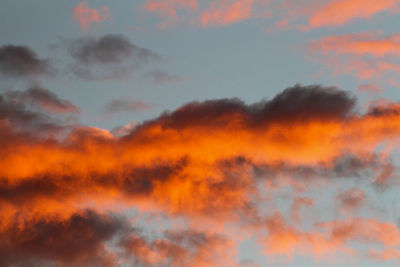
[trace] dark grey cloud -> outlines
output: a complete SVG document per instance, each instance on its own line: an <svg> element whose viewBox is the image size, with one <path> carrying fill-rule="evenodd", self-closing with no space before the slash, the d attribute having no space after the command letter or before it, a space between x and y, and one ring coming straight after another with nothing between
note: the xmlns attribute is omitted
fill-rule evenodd
<svg viewBox="0 0 400 267"><path fill-rule="evenodd" d="M206 125L211 126L222 126L231 122L230 118L235 115L240 115L243 119L243 123L250 127L261 128L270 123L275 122L284 122L286 123L298 121L313 120L342 120L349 116L353 115L356 103L356 99L348 92L340 90L334 87L326 87L317 85L307 86L296 85L286 89L272 99L262 101L249 105L237 98L225 99L209 100L202 102L192 102L185 105L172 112L167 112L155 120L167 127L176 128Z"/></svg>
<svg viewBox="0 0 400 267"><path fill-rule="evenodd" d="M50 132L60 130L62 127L53 119L49 116L43 113L32 111L26 108L23 104L12 101L10 101L5 97L0 95L0 120L6 121L8 125L12 130L19 131L47 132L50 131Z"/></svg>
<svg viewBox="0 0 400 267"><path fill-rule="evenodd" d="M115 263L106 248L105 243L119 233L124 231L128 228L126 222L122 219L112 215L103 215L91 210L85 210L73 214L66 219L48 216L43 218L21 220L21 218L16 217L11 219L15 222L10 224L0 230L0 266L115 266Z"/></svg>
<svg viewBox="0 0 400 267"><path fill-rule="evenodd" d="M223 257L218 250L221 246L229 248L226 238L221 235L213 234L192 230L183 230L181 231L165 231L162 237L152 240L136 234L128 236L120 241L119 245L124 251L125 258L132 259L134 266L141 266L145 267L156 266L177 266L179 267L212 264L216 260ZM155 262L152 254L161 256Z"/></svg>
<svg viewBox="0 0 400 267"><path fill-rule="evenodd" d="M72 116L62 117L57 117L53 114L68 111L73 112L77 111L77 107L65 100L60 99L54 94L42 88L35 87L23 92L17 91L7 91L0 95L0 143L3 145L11 145L13 140L23 143L40 139L46 139L60 134L69 132L78 122L77 118Z"/></svg>
<svg viewBox="0 0 400 267"><path fill-rule="evenodd" d="M32 105L37 106L46 111L52 113L79 113L79 108L67 100L59 98L56 94L43 87L39 86L34 86L25 91L9 91L5 93L6 97L10 100L15 102L28 104Z"/></svg>
<svg viewBox="0 0 400 267"><path fill-rule="evenodd" d="M48 59L42 59L37 56L35 52L28 47L24 46L6 45L0 47L0 72L3 76L19 78L24 77L29 77L49 74L53 72L53 68L50 64Z"/></svg>
<svg viewBox="0 0 400 267"><path fill-rule="evenodd" d="M136 70L151 62L161 59L161 56L154 52L148 49L140 47L132 43L125 37L121 35L109 34L99 38L89 37L77 39L71 42L68 50L75 61L73 68L73 72L80 77L87 80L105 80L120 79L128 77Z"/></svg>

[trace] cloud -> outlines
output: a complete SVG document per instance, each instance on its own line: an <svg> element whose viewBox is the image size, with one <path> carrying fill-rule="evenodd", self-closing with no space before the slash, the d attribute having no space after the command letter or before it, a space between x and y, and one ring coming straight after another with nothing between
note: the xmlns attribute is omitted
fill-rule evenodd
<svg viewBox="0 0 400 267"><path fill-rule="evenodd" d="M311 56L330 68L334 74L353 74L361 80L367 80L371 83L386 84L388 83L394 85L398 82L397 75L400 70L400 66L399 35L395 34L387 36L383 36L378 32L365 32L360 33L330 36L311 42L308 48Z"/></svg>
<svg viewBox="0 0 400 267"><path fill-rule="evenodd" d="M163 22L157 25L159 29L164 29L169 26L178 23L180 19L179 20L178 10L182 10L181 9L192 12L196 11L198 8L198 4L197 0L146 0L145 5L144 3L144 8L147 12L154 13L158 15L163 18Z"/></svg>
<svg viewBox="0 0 400 267"><path fill-rule="evenodd" d="M397 7L398 7L398 1L394 0L377 0L369 1L367 6L363 0L330 0L314 11L309 19L309 26L313 28L317 27L328 26L336 26L344 24L352 20L357 19L368 19L372 16L378 13L386 11L390 11Z"/></svg>
<svg viewBox="0 0 400 267"><path fill-rule="evenodd" d="M127 135L131 132L132 132L134 128L138 126L138 123L135 121L130 121L130 122L122 126L118 126L113 129L112 130L111 132L116 136L123 136Z"/></svg>
<svg viewBox="0 0 400 267"><path fill-rule="evenodd" d="M165 84L178 82L182 80L179 76L166 73L158 69L156 69L154 70L149 72L142 76L144 77L144 78L153 82L157 84Z"/></svg>
<svg viewBox="0 0 400 267"><path fill-rule="evenodd" d="M357 90L361 92L380 93L382 92L382 89L378 86L374 84L360 84L362 85L358 86Z"/></svg>
<svg viewBox="0 0 400 267"><path fill-rule="evenodd" d="M116 35L110 34L98 38L90 37L73 40L69 47L69 51L75 62L73 68L73 72L80 77L89 80L99 80L119 79L130 76L134 71L142 67L148 63L156 61L162 58L158 54L148 49L137 46L131 43L128 39L121 35Z"/></svg>
<svg viewBox="0 0 400 267"><path fill-rule="evenodd" d="M77 21L80 25L80 26L83 31L87 31L88 29L92 24L104 22L105 21L111 19L111 16L108 7L103 7L99 9L91 8L89 8L88 3L89 2L82 2L73 8L73 19Z"/></svg>
<svg viewBox="0 0 400 267"><path fill-rule="evenodd" d="M45 133L55 133L63 129L64 126L56 120L52 118L48 115L44 113L35 111L28 109L25 104L14 100L12 96L16 92L8 92L0 96L0 119L2 122L2 128L9 129L6 131L14 131L29 132L33 135L37 134L39 136Z"/></svg>
<svg viewBox="0 0 400 267"><path fill-rule="evenodd" d="M238 22L250 18L252 14L252 10L253 0L222 1L218 0L210 3L209 9L203 11L201 15L201 26L205 27L209 25L226 25Z"/></svg>
<svg viewBox="0 0 400 267"><path fill-rule="evenodd" d="M329 36L317 41L311 43L310 48L312 51L316 51L321 52L325 54L331 52L338 54L348 54L371 55L377 57L382 57L388 55L400 55L399 43L400 45L400 35L395 34L395 35L385 37L381 37L375 33L365 32L367 33L350 34L335 36Z"/></svg>
<svg viewBox="0 0 400 267"><path fill-rule="evenodd" d="M86 211L77 212L64 219L57 216L52 216L29 218L14 218L0 229L0 262L3 266L26 265L33 265L40 266L51 264L61 264L66 265L85 264L100 266L114 266L116 262L112 254L106 249L105 242L112 239L119 232L126 228L126 222L119 218L104 214L100 214L92 210L84 210Z"/></svg>
<svg viewBox="0 0 400 267"><path fill-rule="evenodd" d="M80 109L67 100L61 99L54 93L45 88L38 86L34 86L23 92L19 91L9 91L5 93L6 97L10 100L20 103L29 104L40 107L42 109L48 112L57 114L68 113L78 113Z"/></svg>
<svg viewBox="0 0 400 267"><path fill-rule="evenodd" d="M349 212L354 212L354 210L361 208L366 204L367 200L367 198L363 190L352 188L338 194L337 199L339 201L340 207L341 210Z"/></svg>
<svg viewBox="0 0 400 267"><path fill-rule="evenodd" d="M228 252L232 245L224 237L214 234L189 230L182 231L168 231L164 232L164 238L156 239L150 242L141 237L131 236L121 241L119 245L125 249L126 256L133 257L136 264L147 266L157 266L161 265L170 266L220 266L223 264L232 264Z"/></svg>
<svg viewBox="0 0 400 267"><path fill-rule="evenodd" d="M336 170L339 166L334 160L344 155L352 154L361 157L368 151L372 151L384 141L395 139L400 130L396 123L396 113L366 114L361 116L353 112L355 100L345 92L336 89L316 86L302 87L298 85L288 89L271 100L248 105L238 100L216 100L188 104L170 113L165 113L158 118L135 127L129 135L118 138L108 132L88 127L75 128L65 140L65 146L77 148L71 151L63 145L39 143L27 146L21 145L12 153L5 153L0 164L0 175L5 179L19 182L6 185L5 192L14 188L26 188L27 178L46 177L51 189L48 195L71 198L79 197L80 193L73 188L80 188L89 194L113 197L117 192L128 199L145 199L158 205L173 213L205 215L218 211L220 216L227 216L237 209L244 208L250 200L250 193L254 191L254 179L252 173L253 167L266 165L281 171L282 166L276 163L283 162L294 171L303 166ZM353 165L342 164L340 168L351 169ZM194 196L195 190L201 190L203 194ZM28 165L21 162L22 153ZM295 145L297 153L292 153ZM20 166L15 168L4 166Z"/></svg>
<svg viewBox="0 0 400 267"><path fill-rule="evenodd" d="M119 99L115 99L106 104L105 109L106 113L111 114L119 112L133 112L146 110L150 108L151 108L151 104L145 102L123 98Z"/></svg>
<svg viewBox="0 0 400 267"><path fill-rule="evenodd" d="M316 0L308 1L277 1L255 0L211 0L202 2L203 5L199 5L197 1L165 0L147 0L144 5L144 8L147 12L155 14L162 18L162 22L158 24L158 28L163 30L170 26L175 26L179 24L202 27L217 26L225 26L240 22L247 20L258 20L263 22L270 19L272 26L267 27L267 31L288 29L295 28L299 30L310 30L322 27L337 27L358 20L367 20L380 13L396 13L398 6L398 0L373 0L366 6L362 0L334 0L320 1Z"/></svg>
<svg viewBox="0 0 400 267"><path fill-rule="evenodd" d="M395 102L377 103L364 113L358 111L355 97L350 93L334 87L295 85L270 98L249 105L238 99L218 99L188 103L173 111L166 111L158 117L131 127L122 136L103 129L75 124L63 138L45 138L47 132L42 128L43 118L20 103L15 103L2 96L0 103L0 142L3 148L0 157L0 234L6 238L0 245L8 249L1 259L5 263L18 263L16 251L30 262L40 261L51 262L57 260L67 265L78 263L117 266L121 264L190 266L191 262L203 266L235 266L235 248L244 240L253 238L261 244L266 255L292 258L298 254L320 258L334 254L371 256L372 252L381 254L400 245L399 232L394 223L378 218L379 212L372 211L369 217L359 217L358 211L368 203L361 192L389 185L395 180L397 167L391 160L392 151L396 151L400 133L399 104ZM338 206L352 208L352 214L344 213L340 219L331 213ZM136 214L127 220L120 220L108 214L109 209L115 214ZM165 223L155 220L156 215L165 218ZM139 231L140 223L144 224L146 231ZM24 243L11 234L23 237ZM323 192L326 199L316 198ZM339 186L346 181L346 190ZM345 191L356 186L357 190ZM20 128L29 129L21 133Z"/></svg>
<svg viewBox="0 0 400 267"><path fill-rule="evenodd" d="M290 259L295 255L311 255L318 259L329 255L334 256L340 253L350 256L374 257L383 259L385 254L392 255L386 258L395 258L398 251L395 247L399 245L399 231L395 224L385 222L372 218L351 217L345 220L338 220L316 223L312 230L307 231L299 229L293 224L288 223L280 212L275 212L273 215L262 218L257 222L256 227L265 227L269 230L266 235L258 237L260 243L264 245L265 253L270 256L284 256ZM370 250L360 249L357 251L350 245L354 243L369 247L382 246L387 247L387 249L383 249ZM388 251L393 251L389 254Z"/></svg>
<svg viewBox="0 0 400 267"><path fill-rule="evenodd" d="M48 75L52 73L53 69L50 64L48 59L42 59L37 56L29 47L21 46L9 45L5 45L0 47L0 74L6 77L10 77L19 78L40 76L44 75Z"/></svg>

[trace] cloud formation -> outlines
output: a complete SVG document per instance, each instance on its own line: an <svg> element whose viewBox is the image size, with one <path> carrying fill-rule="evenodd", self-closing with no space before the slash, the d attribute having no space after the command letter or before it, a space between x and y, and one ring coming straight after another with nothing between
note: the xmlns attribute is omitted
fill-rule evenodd
<svg viewBox="0 0 400 267"><path fill-rule="evenodd" d="M366 80L375 82L395 84L398 82L397 75L400 70L399 35L395 34L387 36L383 36L378 32L362 32L364 33L346 34L344 35L330 36L314 41L309 44L308 49L312 57L319 60L333 70L333 73L338 74L351 73L355 75L361 80Z"/></svg>
<svg viewBox="0 0 400 267"><path fill-rule="evenodd" d="M124 77L128 77L137 69L142 67L148 63L161 59L161 56L149 49L143 48L131 43L127 38L121 35L109 34L98 38L90 37L77 39L71 42L69 48L70 54L75 61L75 64L73 68L74 73L80 77L89 80L100 80L119 79Z"/></svg>
<svg viewBox="0 0 400 267"><path fill-rule="evenodd" d="M363 0L332 0L326 2L314 11L309 19L309 26L313 28L317 27L328 26L338 26L355 19L367 19L376 14L385 11L389 11L395 9L398 5L399 2L395 0L377 0L369 1L367 6Z"/></svg>
<svg viewBox="0 0 400 267"><path fill-rule="evenodd" d="M200 4L196 1L165 0L161 1L151 0L147 0L144 5L147 12L153 13L161 17L164 21L157 27L164 29L169 26L175 26L180 23L198 27L219 26L225 26L229 25L250 19L271 22L269 29L279 30L293 28L300 30L310 30L322 27L336 27L359 20L367 20L376 15L384 12L389 13L396 13L400 3L396 0L374 0L365 5L364 1L360 0L297 1L235 0L214 0L204 1Z"/></svg>
<svg viewBox="0 0 400 267"><path fill-rule="evenodd" d="M0 74L6 77L22 78L29 77L33 77L37 76L46 75L52 73L53 69L48 59L42 59L37 56L35 52L28 47L24 46L6 45L0 47Z"/></svg>
<svg viewBox="0 0 400 267"><path fill-rule="evenodd" d="M198 4L197 0L146 0L144 4L144 8L147 12L154 13L163 18L163 22L157 25L159 29L164 29L171 25L177 24L179 21L178 10L185 10L191 12L195 12L198 8Z"/></svg>
<svg viewBox="0 0 400 267"><path fill-rule="evenodd" d="M79 113L79 108L67 100L61 99L54 93L45 88L38 86L34 86L23 92L19 91L9 91L5 93L6 97L10 100L19 103L31 104L32 105L37 106L46 111L52 113Z"/></svg>
<svg viewBox="0 0 400 267"><path fill-rule="evenodd" d="M234 23L250 18L252 14L253 0L242 0L227 2L229 1L222 1L218 0L210 3L210 7L202 12L201 17L201 25L204 27L215 24L218 25L226 25Z"/></svg>
<svg viewBox="0 0 400 267"><path fill-rule="evenodd" d="M270 99L247 105L239 99L219 99L188 103L173 111L165 112L158 117L130 128L126 135L116 136L107 130L84 126L75 126L64 139L53 139L42 135L41 120L22 103L12 104L3 99L2 118L1 129L0 142L6 143L0 156L0 235L4 235L6 253L0 256L2 262L17 263L20 256L31 262L40 261L70 264L75 262L109 266L127 263L148 266L166 265L183 266L237 266L235 246L247 236L253 237L261 244L266 255L292 257L299 254L314 257L324 257L335 253L380 258L396 256L400 233L394 223L372 217L366 218L355 215L360 210L367 207L366 196L361 189L341 189L336 183L342 178L373 189L380 179L379 190L395 178L388 156L396 147L400 134L399 103L376 104L365 113L359 113L354 95L334 87L295 85ZM321 183L326 193L332 195L332 211L337 207L353 211L348 218L320 217L318 211L312 216L304 216L305 212L318 208L322 204L312 193L314 188L320 189ZM276 194L287 197L289 205L286 213L278 206ZM115 214L129 212L134 208L138 215L130 220L118 219ZM29 131L21 133L18 128L30 122ZM157 223L157 216L168 218L169 223ZM353 242L364 242L369 247L360 249ZM142 229L141 219L145 222L147 232ZM176 223L175 227L168 227L170 223ZM152 223L157 224L152 232Z"/></svg>

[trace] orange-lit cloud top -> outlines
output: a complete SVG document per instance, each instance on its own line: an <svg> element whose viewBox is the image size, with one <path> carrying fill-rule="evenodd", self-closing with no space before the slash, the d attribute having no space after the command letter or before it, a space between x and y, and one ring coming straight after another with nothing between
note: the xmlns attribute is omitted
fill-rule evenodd
<svg viewBox="0 0 400 267"><path fill-rule="evenodd" d="M81 29L84 31L88 30L88 29L92 24L96 23L100 23L105 21L111 18L111 16L108 7L103 7L99 9L91 8L89 7L87 2L80 2L73 10L73 19L77 21L80 25Z"/></svg>
<svg viewBox="0 0 400 267"><path fill-rule="evenodd" d="M287 90L272 100L248 106L236 99L227 99L188 104L173 112L138 126L129 135L117 138L107 131L88 127L77 128L63 141L32 141L13 134L12 123L2 123L3 135L13 136L14 142L5 146L0 161L0 175L3 179L3 190L16 190L4 199L12 204L26 199L24 194L29 194L32 203L36 197L82 197L76 188L84 190L86 195L103 194L103 198L122 197L130 201L145 198L162 205L170 212L201 214L214 210L225 211L244 205L247 200L247 190L253 190L252 166L277 166L281 163L291 166L321 166L332 169L335 160L345 155L360 157L373 152L380 144L398 141L400 126L397 104L372 109L368 114L360 115L352 112L355 100L344 92L331 88L312 87L306 88L298 86ZM198 190L202 193L193 198L194 192Z"/></svg>
<svg viewBox="0 0 400 267"><path fill-rule="evenodd" d="M312 197L294 197L290 212L292 223L285 224L282 215L272 220L263 218L265 212L259 204L266 200L262 192L269 176L279 179L288 175L293 178L287 183L303 183L309 187L316 181L339 176L351 176L359 170L371 170L372 178L366 175L365 179L383 186L391 183L391 172L381 173L381 165L400 138L400 106L395 103L376 104L365 114L358 113L355 98L349 93L330 87L297 85L287 89L272 99L248 105L237 99L223 99L189 103L176 110L136 126L127 135L116 137L106 130L90 127L74 126L66 138L45 137L54 122L47 117L29 110L21 103L15 104L5 96L0 99L0 143L2 148L0 156L0 241L0 248L6 248L6 256L0 256L6 264L15 263L22 258L70 263L99 261L106 266L113 266L123 259L153 265L178 262L184 266L192 266L188 262L195 262L194 266L220 266L229 261L235 262L231 253L234 240L213 233L220 231L216 224L237 223L237 227L249 224L242 232L254 230L251 234L261 233L260 242L266 245L266 254L282 254L290 257L296 253L296 247L302 247L307 254L322 256L331 248L348 253L353 250L349 241L365 240L384 245L386 249L396 249L400 239L394 225L372 219L352 219L348 222L319 223L308 233L296 226L302 221L302 210L312 208L317 204ZM192 222L194 228L197 220L212 220L214 226L205 233L164 234L159 238L144 240L125 218L111 214L123 212L131 206L143 211L156 211L172 218L184 218ZM339 206L353 211L364 207L367 197L362 191L352 190L338 195ZM110 250L106 244L118 235L131 236L115 244L121 251ZM383 257L384 251L378 249L373 252ZM384 175L385 179L375 180L375 175ZM350 228L345 234L338 234L341 230ZM320 228L331 230L330 235Z"/></svg>

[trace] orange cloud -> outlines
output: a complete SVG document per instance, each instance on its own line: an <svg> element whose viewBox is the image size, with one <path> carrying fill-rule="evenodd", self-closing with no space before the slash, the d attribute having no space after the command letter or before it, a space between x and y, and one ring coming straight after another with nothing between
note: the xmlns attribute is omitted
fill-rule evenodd
<svg viewBox="0 0 400 267"><path fill-rule="evenodd" d="M377 104L364 113L357 112L355 99L350 93L331 87L297 85L285 90L272 99L248 105L237 99L221 99L189 103L172 112L165 113L155 119L135 126L124 136L115 136L109 131L92 127L77 126L64 138L41 136L42 130L34 125L51 124L46 118L0 96L0 142L2 149L0 156L0 236L15 238L16 250L25 244L18 238L42 244L36 248L32 245L22 251L50 261L61 258L68 262L66 256L58 250L49 256L45 252L50 246L46 240L53 240L54 244L74 246L80 224L91 230L94 236L85 236L90 248L86 255L74 250L69 253L75 261L91 260L102 253L112 262L118 257L107 249L106 243L128 227L129 236L138 235L124 220L116 220L106 211L124 211L133 207L140 212L153 211L172 218L180 218L192 223L203 220L212 220L211 233L232 224L245 233L248 224L252 234L259 234L268 254L292 256L298 252L322 257L336 251L351 254L356 249L349 245L349 241L366 242L372 250L375 243L390 248L400 244L400 234L393 224L370 219L333 220L315 225L309 232L294 226L301 224L301 211L319 204L314 198L289 195L292 205L289 209L290 222L286 223L282 212L263 220L254 215L262 213L265 200L262 185L268 178L263 177L269 175L279 179L279 174L288 174L292 181L309 185L326 177L353 176L353 169L360 168L364 171L370 168L373 176L376 169L380 169L379 161L367 157L383 147L389 154L400 137L400 107L398 103ZM230 241L219 237L190 235L162 237L139 241L134 238L121 243L127 254L139 254L136 258L145 264L195 262L200 266L220 266L233 257L225 249L233 247ZM340 195L339 200L347 206L363 202L363 194L351 194ZM55 230L43 239L32 237L29 233L39 233L42 228ZM381 186L392 176L382 172ZM365 180L373 183L375 177L365 176ZM73 234L57 234L71 230ZM312 179L301 180L302 175ZM86 212L92 208L96 213Z"/></svg>
<svg viewBox="0 0 400 267"><path fill-rule="evenodd" d="M396 34L391 36L385 37L380 37L373 33L362 33L358 34L351 34L336 36L332 36L326 37L322 39L311 43L310 48L312 51L316 51L320 52L325 53L333 52L337 54L349 54L370 55L378 57L382 57L388 55L400 55L400 35Z"/></svg>
<svg viewBox="0 0 400 267"><path fill-rule="evenodd" d="M80 2L73 10L73 19L75 19L80 25L82 30L85 31L94 23L98 23L103 22L111 18L108 7L103 7L99 9L91 8L90 9L87 2Z"/></svg>
<svg viewBox="0 0 400 267"><path fill-rule="evenodd" d="M400 133L400 121L397 116L398 104L393 104L388 111L384 109L379 113L359 116L350 112L355 102L343 92L332 88L325 90L318 87L304 88L298 86L287 90L271 101L248 106L236 100L218 100L201 103L192 103L148 123L136 127L129 135L118 138L106 131L88 127L74 130L64 142L46 141L14 144L12 150L5 150L0 159L0 176L4 178L3 190L14 193L4 197L6 201L16 204L24 200L28 194L31 203L46 198L64 201L72 197L80 200L82 190L88 196L114 199L121 198L134 203L144 201L161 206L169 212L186 214L201 215L217 212L218 216L225 217L237 209L244 208L255 191L253 178L251 174L252 166L274 165L282 161L289 166L321 166L329 168L334 166L334 160L346 154L361 155L372 152L385 141L396 140Z"/></svg>
<svg viewBox="0 0 400 267"><path fill-rule="evenodd" d="M177 23L179 20L178 10L181 9L191 11L196 11L198 8L198 4L197 0L146 0L146 3L144 5L145 10L152 13L156 13L165 20L157 26L161 29L165 29L169 25Z"/></svg>
<svg viewBox="0 0 400 267"><path fill-rule="evenodd" d="M398 6L398 0L374 0L368 1L368 5L362 0L331 0L314 11L309 19L309 25L313 28L325 26L336 26L341 25L345 23L354 19L361 18L369 18L374 15L381 12L386 11L390 11Z"/></svg>
<svg viewBox="0 0 400 267"><path fill-rule="evenodd" d="M234 23L245 20L251 17L252 13L253 0L244 0L228 1L221 0L210 3L210 7L202 12L201 17L201 25L204 27L211 25L226 25Z"/></svg>
<svg viewBox="0 0 400 267"><path fill-rule="evenodd" d="M334 74L352 74L362 80L369 80L376 84L382 83L397 86L398 82L397 76L400 70L400 52L399 48L400 42L400 38L398 34L383 36L376 32L363 32L365 33L350 34L334 36L330 36L311 42L308 48L311 56L331 68Z"/></svg>

